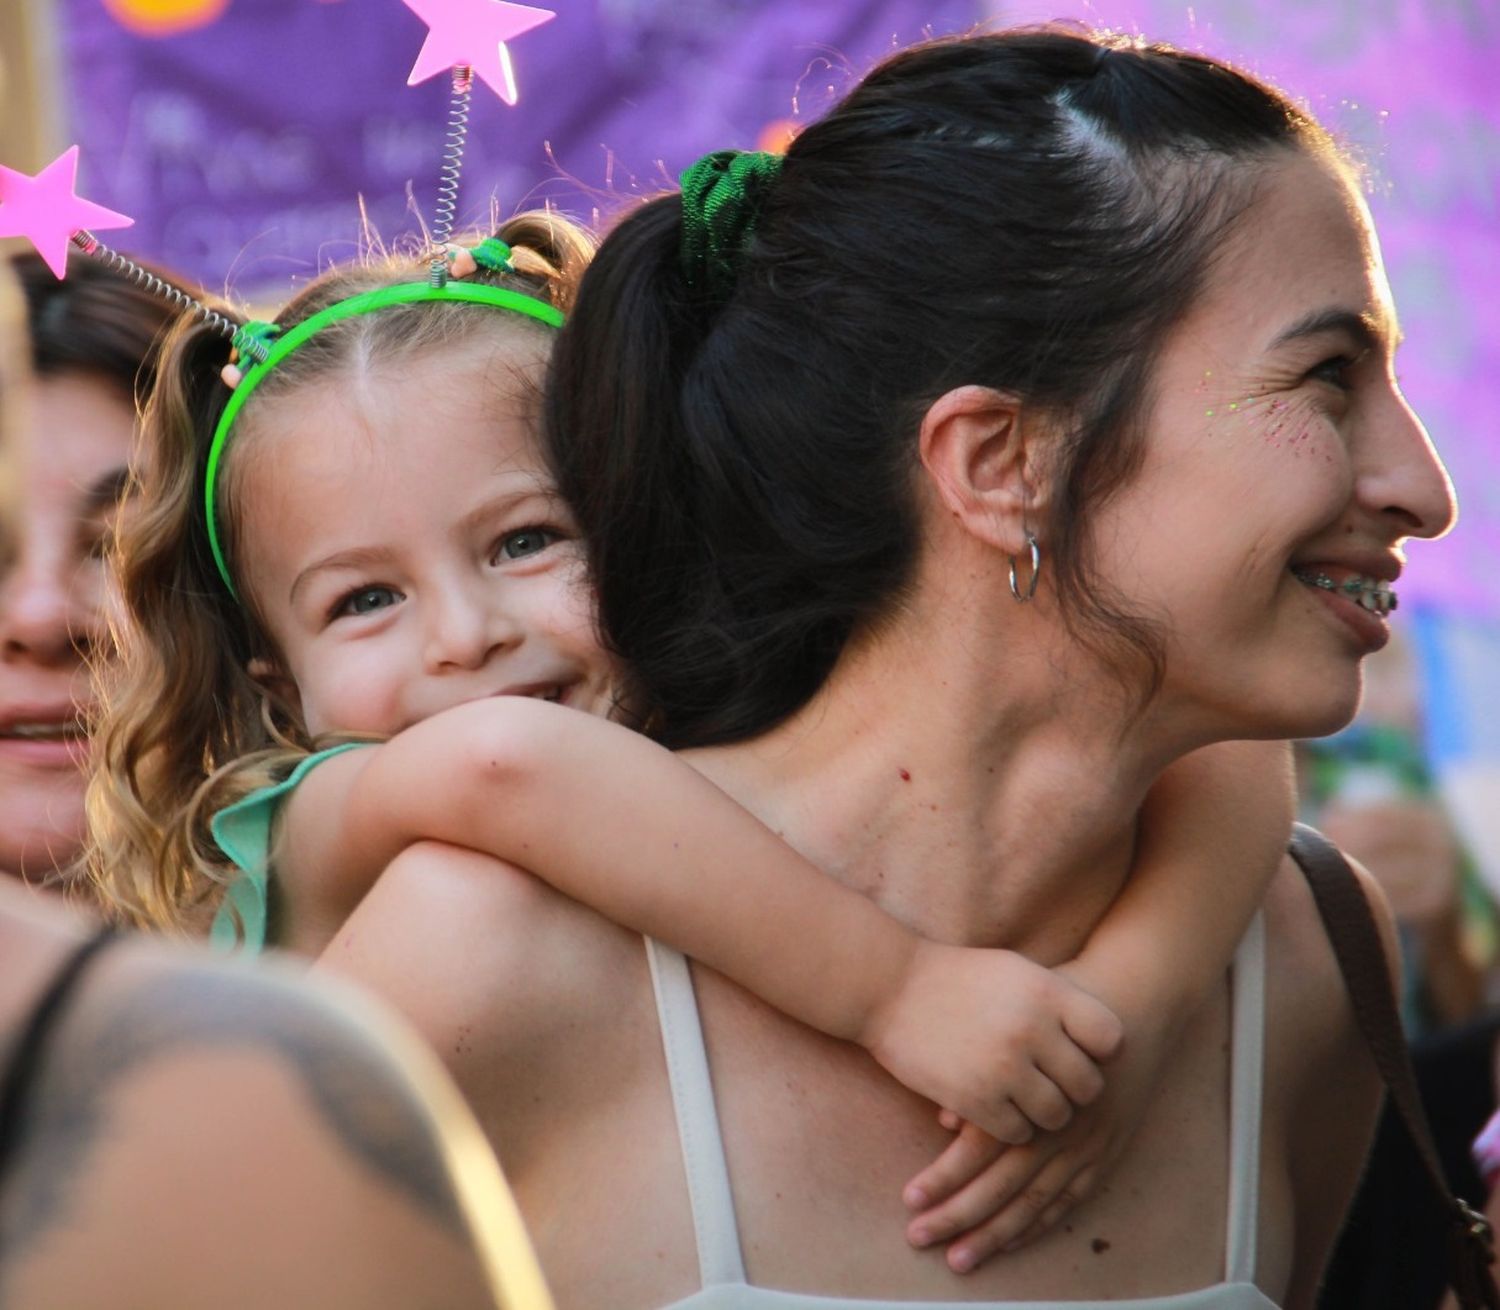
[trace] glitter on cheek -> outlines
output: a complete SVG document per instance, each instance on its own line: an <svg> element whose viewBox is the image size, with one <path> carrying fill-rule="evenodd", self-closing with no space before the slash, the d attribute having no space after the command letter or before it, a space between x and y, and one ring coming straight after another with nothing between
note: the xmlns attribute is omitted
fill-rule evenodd
<svg viewBox="0 0 1500 1310"><path fill-rule="evenodd" d="M1334 462L1334 458L1327 450L1330 441L1337 442L1337 435L1331 430L1329 416L1314 403L1301 397L1289 399L1274 399L1268 406L1269 420L1264 437L1272 447L1284 448L1294 457L1299 459L1305 454L1312 457L1322 454L1327 462Z"/></svg>
<svg viewBox="0 0 1500 1310"><path fill-rule="evenodd" d="M1295 456L1300 456L1303 447L1312 440L1312 418L1304 412L1298 412L1285 398L1273 398L1266 404L1261 422L1263 437L1267 444L1277 449L1286 448Z"/></svg>

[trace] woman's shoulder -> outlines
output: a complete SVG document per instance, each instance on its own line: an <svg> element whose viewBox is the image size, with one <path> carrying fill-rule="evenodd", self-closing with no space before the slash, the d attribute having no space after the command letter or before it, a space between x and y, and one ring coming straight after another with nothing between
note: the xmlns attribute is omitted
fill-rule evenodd
<svg viewBox="0 0 1500 1310"><path fill-rule="evenodd" d="M1304 870L1288 854L1270 885L1264 905L1267 931L1267 989L1268 1029L1272 1038L1272 1053L1280 1046L1304 1063L1326 1054L1365 1053L1347 984ZM1390 970L1390 987L1398 987L1399 958L1393 914L1377 882L1362 866L1350 859L1351 874L1370 907Z"/></svg>
<svg viewBox="0 0 1500 1310"><path fill-rule="evenodd" d="M277 1296L269 1276L323 1306L369 1305L386 1292L418 1298L435 1261L447 1262L442 1284L455 1305L492 1305L481 1264L470 1246L473 1216L504 1195L498 1173L452 1174L456 1139L473 1137L457 1098L428 1055L386 1015L346 989L312 985L284 969L244 967L155 942L122 938L95 957L57 1013L26 1088L20 1138L5 1181L7 1288L27 1305L103 1305L123 1299L165 1306L196 1304L253 1305ZM72 930L50 943L53 976L78 948ZM316 1261L286 1252L318 1252Z"/></svg>
<svg viewBox="0 0 1500 1310"><path fill-rule="evenodd" d="M1326 1038L1354 1025L1354 1014L1348 988L1306 873L1291 855L1285 856L1264 900L1269 950L1268 999L1274 1008L1279 995L1303 1012L1286 1016L1293 1029L1315 1041L1319 1034ZM1346 857L1352 878L1368 904L1384 950L1393 990L1398 986L1399 955L1394 916L1379 884L1361 864Z"/></svg>
<svg viewBox="0 0 1500 1310"><path fill-rule="evenodd" d="M643 940L518 867L485 854L437 842L421 842L407 848L384 871L326 949L321 963L339 974L350 976L396 1004L458 1072L465 1053L483 1047L513 1059L523 1053L534 1058L612 1024L619 1015L623 997L648 978Z"/></svg>
<svg viewBox="0 0 1500 1310"><path fill-rule="evenodd" d="M1380 1078L1356 1019L1349 990L1303 870L1288 856L1274 879L1265 902L1267 933L1266 1036L1267 1140L1282 1144L1275 1156L1285 1161L1292 1202L1289 1216L1295 1227L1295 1264L1291 1271L1287 1305L1311 1304L1324 1264L1363 1167L1371 1142L1382 1093ZM1393 920L1386 900L1370 874L1351 860L1352 872L1369 904L1389 962L1397 960Z"/></svg>

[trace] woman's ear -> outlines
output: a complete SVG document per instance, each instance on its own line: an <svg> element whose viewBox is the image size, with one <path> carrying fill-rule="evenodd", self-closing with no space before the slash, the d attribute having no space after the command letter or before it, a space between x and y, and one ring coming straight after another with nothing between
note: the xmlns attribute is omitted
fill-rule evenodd
<svg viewBox="0 0 1500 1310"><path fill-rule="evenodd" d="M250 678L276 701L283 704L300 716L300 699L295 682L274 659L256 656L247 662L246 671Z"/></svg>
<svg viewBox="0 0 1500 1310"><path fill-rule="evenodd" d="M1037 521L1045 509L1045 493L1038 469L1035 426L1014 394L969 384L945 393L926 411L919 432L919 457L944 508L971 534L1011 556L1026 550L1028 526Z"/></svg>

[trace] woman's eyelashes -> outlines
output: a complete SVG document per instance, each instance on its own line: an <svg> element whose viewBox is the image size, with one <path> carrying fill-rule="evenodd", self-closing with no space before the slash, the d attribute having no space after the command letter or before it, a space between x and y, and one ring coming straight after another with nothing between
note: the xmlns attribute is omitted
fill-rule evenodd
<svg viewBox="0 0 1500 1310"><path fill-rule="evenodd" d="M1326 358L1309 370L1305 376L1311 380L1324 382L1343 392L1352 391L1354 384L1351 373L1359 361L1346 353Z"/></svg>

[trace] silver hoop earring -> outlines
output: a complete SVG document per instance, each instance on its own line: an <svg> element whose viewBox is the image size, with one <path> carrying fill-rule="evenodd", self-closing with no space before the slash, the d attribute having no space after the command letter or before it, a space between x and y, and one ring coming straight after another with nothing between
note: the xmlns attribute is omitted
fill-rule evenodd
<svg viewBox="0 0 1500 1310"><path fill-rule="evenodd" d="M1030 555L1030 575L1024 593L1018 582L1016 562L1016 556L1009 556L1009 584L1013 597L1017 602L1026 603L1033 599L1037 588L1041 561L1039 545L1034 535L1027 530L1026 539Z"/></svg>

